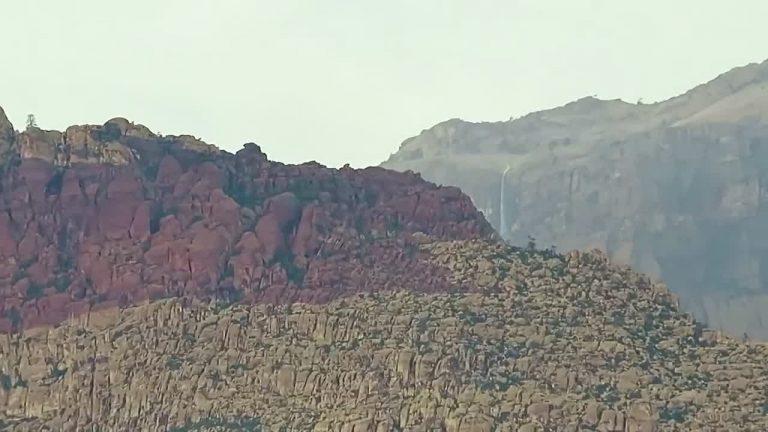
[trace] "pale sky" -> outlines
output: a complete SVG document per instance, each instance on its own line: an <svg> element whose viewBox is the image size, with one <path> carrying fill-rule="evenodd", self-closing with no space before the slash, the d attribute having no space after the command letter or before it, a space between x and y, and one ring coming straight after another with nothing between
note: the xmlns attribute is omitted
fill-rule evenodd
<svg viewBox="0 0 768 432"><path fill-rule="evenodd" d="M321 1L201 0L1 0L0 102L18 129L23 127L26 113L34 113L41 128L62 129L70 124L99 123L120 115L164 134L189 133L233 152L249 141L258 142L271 159L289 162L314 160L331 166L380 164L406 139L439 122L456 117L474 121L504 120L587 96L649 102L674 96L731 68L768 59L768 0L325 0Z"/></svg>

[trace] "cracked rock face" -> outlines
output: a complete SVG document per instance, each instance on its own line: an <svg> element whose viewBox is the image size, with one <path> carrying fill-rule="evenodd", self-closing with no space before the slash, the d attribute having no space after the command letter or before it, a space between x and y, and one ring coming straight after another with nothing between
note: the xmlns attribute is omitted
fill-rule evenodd
<svg viewBox="0 0 768 432"><path fill-rule="evenodd" d="M624 268L610 265L602 253L571 253L566 256L516 249L485 241L437 241L422 236L418 258L445 270L452 293L422 293L399 289L343 297L324 304L264 305L216 305L172 299L125 309L113 308L89 312L53 328L39 328L0 337L0 419L14 431L134 430L449 431L599 431L614 432L720 430L763 431L767 426L765 391L768 380L766 345L740 342L703 328L680 310L666 288Z"/></svg>
<svg viewBox="0 0 768 432"><path fill-rule="evenodd" d="M739 337L746 332L750 338L768 339L768 243L764 241L768 208L768 62L735 69L680 96L655 104L640 104L584 98L561 107L502 122L474 123L450 119L404 142L400 150L381 166L393 169L417 171L430 181L458 186L466 192L505 238L516 244L525 244L530 234L542 246L556 245L560 250L599 248L607 252L613 261L627 264L664 281L681 297L683 307L714 328L720 328Z"/></svg>
<svg viewBox="0 0 768 432"><path fill-rule="evenodd" d="M345 294L406 286L416 291L438 291L448 289L444 272L423 261L415 260L412 234L417 232L445 239L490 238L495 233L468 198L455 188L438 187L411 174L402 174L377 168L333 170L316 164L293 166L269 161L256 144L248 144L236 154L225 153L191 136L161 137L124 119L112 119L102 126L71 126L64 133L33 128L7 138L14 129L1 117L0 135L12 153L3 159L0 186L0 333L59 323L73 314L170 297L241 301L246 303L325 302Z"/></svg>

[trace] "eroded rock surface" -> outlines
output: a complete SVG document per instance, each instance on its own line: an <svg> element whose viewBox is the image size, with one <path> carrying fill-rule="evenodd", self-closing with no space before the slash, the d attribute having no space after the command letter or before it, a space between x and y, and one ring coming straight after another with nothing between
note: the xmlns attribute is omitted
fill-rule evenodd
<svg viewBox="0 0 768 432"><path fill-rule="evenodd" d="M221 307L180 300L164 300L124 310L115 308L83 315L60 326L0 336L0 418L13 431L130 430L408 431L482 432L487 431L587 431L616 432L766 430L767 346L740 342L704 328L676 308L677 301L664 287L626 269L608 264L604 253L571 253L565 256L515 249L484 241L435 242L421 235L418 257L444 270L454 288L453 293L418 293L404 289L352 295L321 305L300 304Z"/></svg>
<svg viewBox="0 0 768 432"><path fill-rule="evenodd" d="M294 166L269 161L256 144L248 144L236 154L229 154L190 136L158 136L142 126L117 117L102 125L71 126L64 133L31 128L16 135L4 115L0 115L0 151L5 147L0 184L0 333L54 323L93 309L128 306L146 300L174 297L280 303L289 301L324 302L351 292L380 290L406 286L415 290L438 291L448 288L443 272L408 255L413 233L420 232L445 239L489 238L495 234L490 226L458 188L435 186L411 174L401 174L379 168L334 170L312 163Z"/></svg>

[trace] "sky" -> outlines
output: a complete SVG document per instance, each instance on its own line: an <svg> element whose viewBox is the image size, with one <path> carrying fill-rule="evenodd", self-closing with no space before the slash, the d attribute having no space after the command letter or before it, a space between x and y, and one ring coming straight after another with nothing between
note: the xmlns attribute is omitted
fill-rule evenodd
<svg viewBox="0 0 768 432"><path fill-rule="evenodd" d="M35 114L40 128L61 130L72 124L100 124L113 117L125 117L163 134L192 134L229 151L237 151L246 142L257 142L272 160L295 163L313 160L331 166L361 167L379 164L396 151L402 141L444 120L498 121L557 106L585 96L651 102L675 96L734 67L768 59L767 1L630 0L302 0L263 1L259 0L134 0L127 2L96 0L2 0L0 32L0 104L19 130L29 112Z"/></svg>

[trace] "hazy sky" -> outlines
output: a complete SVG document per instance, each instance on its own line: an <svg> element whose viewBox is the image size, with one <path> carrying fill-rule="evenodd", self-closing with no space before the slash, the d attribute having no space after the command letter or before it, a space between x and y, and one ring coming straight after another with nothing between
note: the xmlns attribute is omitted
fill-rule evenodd
<svg viewBox="0 0 768 432"><path fill-rule="evenodd" d="M325 0L321 1L199 0L1 0L0 103L19 129L27 113L35 113L42 128L58 129L74 123L100 123L119 115L166 134L191 133L232 152L249 140L258 143L272 159L290 162L315 160L335 167L349 161L353 166L375 165L388 157L404 139L448 118L495 121L558 105L587 95L650 102L676 95L735 66L768 59L768 0L711 1L707 0Z"/></svg>

